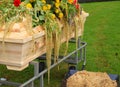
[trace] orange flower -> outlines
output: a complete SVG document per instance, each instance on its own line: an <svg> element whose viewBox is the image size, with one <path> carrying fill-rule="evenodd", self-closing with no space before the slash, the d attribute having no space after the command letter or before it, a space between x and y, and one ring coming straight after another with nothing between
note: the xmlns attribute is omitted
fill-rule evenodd
<svg viewBox="0 0 120 87"><path fill-rule="evenodd" d="M68 3L72 4L73 2L73 0L68 0Z"/></svg>

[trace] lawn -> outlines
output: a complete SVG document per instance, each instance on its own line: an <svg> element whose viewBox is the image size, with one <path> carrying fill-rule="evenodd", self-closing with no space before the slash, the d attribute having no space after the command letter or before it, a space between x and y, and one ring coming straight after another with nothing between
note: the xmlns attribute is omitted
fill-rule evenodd
<svg viewBox="0 0 120 87"><path fill-rule="evenodd" d="M120 32L119 28L120 22L120 5L119 7L120 1L115 1L113 2L106 2L92 3L82 4L83 7L86 11L90 13L90 16L89 16L85 25L85 30L83 38L83 40L87 42L88 43L87 50L87 61L86 70L93 71L98 71L105 72L109 73L120 74L120 67L119 69L120 63L120 42Z"/></svg>
<svg viewBox="0 0 120 87"><path fill-rule="evenodd" d="M83 41L87 42L87 63L85 69L89 71L93 71L98 72L96 71L111 73L116 74L120 74L120 34L120 27L119 29L120 23L120 1L113 1L108 2L99 2L87 3L81 4L85 11L89 13L90 15L87 19L85 26L85 29L84 34L82 38ZM0 66L0 77L4 77L10 80L18 82L23 82L33 76L33 66L31 66L24 70L20 72L7 70L5 66L1 65ZM60 87L61 82L64 77L66 72L67 72L68 68L67 64L63 63L59 64L60 70L58 71L56 66L55 68L51 70L51 80L49 86L47 83L47 73L45 76L45 87ZM70 50L74 49L75 45L71 44L69 46L69 50ZM13 87L11 86L0 86L3 87ZM81 67L81 63L77 66ZM36 81L36 84L38 84L38 81ZM36 87L38 87L37 85Z"/></svg>

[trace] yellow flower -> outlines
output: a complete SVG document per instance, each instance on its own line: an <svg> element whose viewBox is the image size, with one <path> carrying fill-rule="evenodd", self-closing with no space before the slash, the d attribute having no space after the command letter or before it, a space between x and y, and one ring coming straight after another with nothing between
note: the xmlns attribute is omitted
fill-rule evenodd
<svg viewBox="0 0 120 87"><path fill-rule="evenodd" d="M30 2L34 2L36 0L30 0Z"/></svg>
<svg viewBox="0 0 120 87"><path fill-rule="evenodd" d="M73 2L73 0L68 0L68 3L72 4Z"/></svg>
<svg viewBox="0 0 120 87"><path fill-rule="evenodd" d="M57 3L61 2L59 1L61 0L56 0Z"/></svg>
<svg viewBox="0 0 120 87"><path fill-rule="evenodd" d="M60 5L60 3L55 3L55 5L58 9Z"/></svg>
<svg viewBox="0 0 120 87"><path fill-rule="evenodd" d="M58 16L60 19L63 18L63 13L60 12Z"/></svg>
<svg viewBox="0 0 120 87"><path fill-rule="evenodd" d="M52 16L52 19L55 19L56 18L55 14L50 15Z"/></svg>
<svg viewBox="0 0 120 87"><path fill-rule="evenodd" d="M56 8L55 13L59 13L59 9L57 9Z"/></svg>
<svg viewBox="0 0 120 87"><path fill-rule="evenodd" d="M25 6L29 9L33 8L32 7L31 3L29 3Z"/></svg>
<svg viewBox="0 0 120 87"><path fill-rule="evenodd" d="M48 9L51 9L51 5L49 3L47 6Z"/></svg>
<svg viewBox="0 0 120 87"><path fill-rule="evenodd" d="M48 9L47 6L43 6L43 10L46 11Z"/></svg>
<svg viewBox="0 0 120 87"><path fill-rule="evenodd" d="M45 4L46 4L46 1L44 0L41 1Z"/></svg>

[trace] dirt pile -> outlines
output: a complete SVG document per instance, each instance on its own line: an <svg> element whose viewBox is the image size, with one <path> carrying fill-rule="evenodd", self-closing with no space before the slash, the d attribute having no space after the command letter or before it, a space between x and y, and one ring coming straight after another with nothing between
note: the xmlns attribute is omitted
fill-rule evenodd
<svg viewBox="0 0 120 87"><path fill-rule="evenodd" d="M66 83L67 87L117 87L117 85L116 81L111 80L109 76L108 77L107 73L97 72L93 72L83 71L79 71L77 72L73 75L68 78L67 81L67 85Z"/></svg>

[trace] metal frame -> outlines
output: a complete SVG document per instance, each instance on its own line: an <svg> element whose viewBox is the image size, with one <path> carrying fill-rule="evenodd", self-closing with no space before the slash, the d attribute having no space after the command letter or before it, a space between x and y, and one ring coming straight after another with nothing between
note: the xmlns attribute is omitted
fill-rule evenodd
<svg viewBox="0 0 120 87"><path fill-rule="evenodd" d="M45 69L41 72L39 74L39 66L40 68L39 63L38 61L32 61L30 64L34 65L34 76L27 81L21 84L19 83L14 82L2 81L0 79L0 83L3 84L10 85L18 87L34 87L34 81L39 78L40 82L40 86L38 87L44 87L44 79L43 75L49 70ZM83 60L84 61L83 66L86 64L86 47L87 43L83 42L80 42L80 37L78 40L78 48L70 53L66 56L65 55L62 59L61 57L58 62L51 65L50 68L51 70L53 68L62 62L63 62L67 59L74 54L76 55L75 60L77 65L79 61L80 63L78 56L78 52L80 52L81 56L80 55L80 60ZM74 41L76 40L72 41L70 42L76 42ZM82 46L79 45L82 44ZM83 52L82 50L83 48Z"/></svg>

